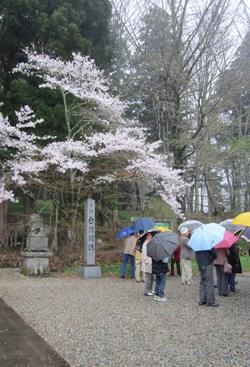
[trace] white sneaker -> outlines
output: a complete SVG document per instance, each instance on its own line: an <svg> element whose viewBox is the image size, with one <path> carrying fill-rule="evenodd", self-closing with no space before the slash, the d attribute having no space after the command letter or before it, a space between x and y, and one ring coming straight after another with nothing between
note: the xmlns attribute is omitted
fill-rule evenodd
<svg viewBox="0 0 250 367"><path fill-rule="evenodd" d="M143 294L146 296L154 296L154 293L150 292L148 292Z"/></svg>
<svg viewBox="0 0 250 367"><path fill-rule="evenodd" d="M167 298L165 297L161 297L163 298L159 297L159 301L162 302L166 302L167 300Z"/></svg>
<svg viewBox="0 0 250 367"><path fill-rule="evenodd" d="M154 295L154 299L153 297L154 301L159 301L160 297L156 295Z"/></svg>
<svg viewBox="0 0 250 367"><path fill-rule="evenodd" d="M164 297L155 296L154 299L156 301L161 302L165 302L168 300L166 299L168 298Z"/></svg>

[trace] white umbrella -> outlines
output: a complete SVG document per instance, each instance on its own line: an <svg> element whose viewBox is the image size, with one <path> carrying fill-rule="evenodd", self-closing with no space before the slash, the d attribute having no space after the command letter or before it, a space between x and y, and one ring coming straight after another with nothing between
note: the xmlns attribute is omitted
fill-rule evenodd
<svg viewBox="0 0 250 367"><path fill-rule="evenodd" d="M232 223L232 219L226 219L222 221L219 224L222 226L228 231L233 233L243 230L245 227L241 225L234 224Z"/></svg>
<svg viewBox="0 0 250 367"><path fill-rule="evenodd" d="M191 232L195 230L196 228L200 227L203 223L197 220L188 220L186 221L185 221L178 226L178 231L180 231L182 227L187 227Z"/></svg>

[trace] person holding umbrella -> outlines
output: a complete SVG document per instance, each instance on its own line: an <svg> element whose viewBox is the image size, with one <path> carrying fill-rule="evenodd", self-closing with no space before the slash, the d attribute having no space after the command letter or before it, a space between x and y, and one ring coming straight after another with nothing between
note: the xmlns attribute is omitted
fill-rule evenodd
<svg viewBox="0 0 250 367"><path fill-rule="evenodd" d="M169 271L168 262L169 258L165 257L164 259L157 261L156 262L153 258L152 261L152 272L155 276L155 293L154 300L160 302L165 302L168 300L165 296L166 279L166 275Z"/></svg>
<svg viewBox="0 0 250 367"><path fill-rule="evenodd" d="M151 257L147 255L147 246L150 242L154 236L161 232L158 230L149 230L140 236L137 242L137 246L140 247L142 255L142 268L141 268L144 275L145 282L144 295L147 296L152 296L156 293L153 290L153 286L154 276L152 273L152 259Z"/></svg>
<svg viewBox="0 0 250 367"><path fill-rule="evenodd" d="M232 271L229 275L228 273L228 278L229 288L231 292L235 292L236 280L236 273L242 273L242 268L239 254L239 250L237 242L236 242L230 247L229 252L229 256L228 261L229 263L232 267Z"/></svg>
<svg viewBox="0 0 250 367"><path fill-rule="evenodd" d="M155 293L152 291L153 287L153 283L152 264L152 258L148 256L147 255L147 245L153 237L153 233L152 232L148 232L147 234L146 232L146 238L143 243L142 248L142 271L144 272L145 276L145 282L144 295L147 296L153 296Z"/></svg>
<svg viewBox="0 0 250 367"><path fill-rule="evenodd" d="M152 240L148 243L147 248L147 255L152 257L152 274L154 274L156 279L154 300L160 302L166 302L165 294L166 278L166 273L169 272L168 261L171 256L178 246L178 237L175 233L171 232L164 232L155 235Z"/></svg>
<svg viewBox="0 0 250 367"><path fill-rule="evenodd" d="M220 296L229 296L228 284L230 284L230 288L235 289L235 280L236 266L238 269L237 249L236 244L239 238L227 230L224 234L223 240L216 244L215 248L217 255L217 257L214 262L216 269L217 280L218 292Z"/></svg>
<svg viewBox="0 0 250 367"><path fill-rule="evenodd" d="M122 259L121 272L120 277L125 280L127 263L130 261L130 278L134 278L135 276L135 249L138 236L139 235L135 234L133 235L128 236L130 237L125 238L124 245L124 250Z"/></svg>
<svg viewBox="0 0 250 367"><path fill-rule="evenodd" d="M175 272L174 270L175 268L175 263L176 265L177 275L181 277L180 255L181 257L181 248L179 245L173 254L172 253L171 260L171 268L170 275L173 276L174 276Z"/></svg>
<svg viewBox="0 0 250 367"><path fill-rule="evenodd" d="M225 271L225 264L229 264L228 263L229 250L225 248L215 248L216 254L217 255L215 261L214 259L214 263L216 271L217 282L218 294L220 296L228 297L229 295L228 282L228 275Z"/></svg>
<svg viewBox="0 0 250 367"><path fill-rule="evenodd" d="M196 259L198 266L200 274L200 283L199 304L200 306L204 305L211 306L215 307L219 305L215 301L214 280L213 273L213 262L216 258L216 253L213 248L209 250L196 251Z"/></svg>
<svg viewBox="0 0 250 367"><path fill-rule="evenodd" d="M200 306L207 305L205 306L217 307L218 305L215 301L214 279L213 274L213 261L217 258L216 252L214 248L216 244L223 240L225 232L225 228L215 223L208 223L210 224L205 224L195 230L192 234L188 244L196 253L196 259L198 266L200 274L199 304Z"/></svg>
<svg viewBox="0 0 250 367"><path fill-rule="evenodd" d="M182 278L182 284L186 284L188 285L192 284L192 266L191 262L193 253L192 248L188 246L188 241L191 234L188 227L181 227L180 230L180 235L179 242L181 250L181 258Z"/></svg>
<svg viewBox="0 0 250 367"><path fill-rule="evenodd" d="M139 239L136 244L135 253L135 276L136 282L145 282L145 277L144 273L142 269L142 247L139 241Z"/></svg>

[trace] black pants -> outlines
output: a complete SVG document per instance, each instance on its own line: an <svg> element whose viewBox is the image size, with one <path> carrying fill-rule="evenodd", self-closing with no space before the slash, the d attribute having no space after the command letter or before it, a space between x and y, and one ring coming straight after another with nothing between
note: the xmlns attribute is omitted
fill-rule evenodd
<svg viewBox="0 0 250 367"><path fill-rule="evenodd" d="M199 267L200 277L200 292L199 303L202 304L206 303L209 304L214 304L215 302L214 277L213 279L213 264L209 264L211 265L203 266Z"/></svg>
<svg viewBox="0 0 250 367"><path fill-rule="evenodd" d="M228 280L227 276L224 272L224 266L222 265L215 265L216 270L217 282L218 294L221 296L227 295L229 293L228 284Z"/></svg>

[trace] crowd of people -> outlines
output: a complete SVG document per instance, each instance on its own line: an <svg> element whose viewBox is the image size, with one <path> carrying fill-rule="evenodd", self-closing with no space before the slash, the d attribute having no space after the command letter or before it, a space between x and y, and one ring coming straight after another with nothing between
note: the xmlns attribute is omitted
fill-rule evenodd
<svg viewBox="0 0 250 367"><path fill-rule="evenodd" d="M199 301L199 306L218 307L215 298L215 289L217 288L219 297L229 297L231 292L236 292L235 288L236 282L235 278L237 273L242 273L238 246L236 241L230 248L217 249L213 247L211 250L197 251L194 253L188 242L191 236L191 232L188 227L180 227L179 236L179 245L171 256L156 261L147 254L147 246L157 232L153 230L142 233L135 233L125 239L125 243L123 255L120 275L122 279L126 279L127 266L130 262L130 272L129 276L139 282L144 282L144 296L152 296L155 301L162 302L166 302L165 292L167 275L170 271L170 276L174 276L176 266L176 272L184 286L190 286L193 282L192 260L195 258L198 266L200 276ZM217 281L215 286L214 279L214 268Z"/></svg>

